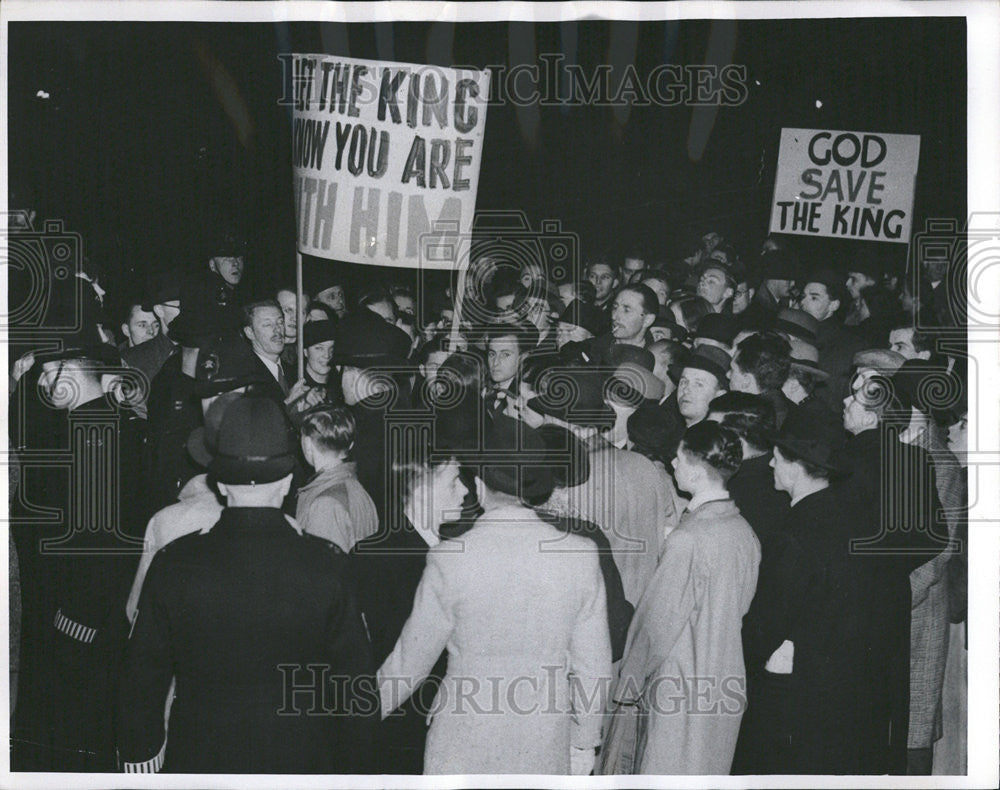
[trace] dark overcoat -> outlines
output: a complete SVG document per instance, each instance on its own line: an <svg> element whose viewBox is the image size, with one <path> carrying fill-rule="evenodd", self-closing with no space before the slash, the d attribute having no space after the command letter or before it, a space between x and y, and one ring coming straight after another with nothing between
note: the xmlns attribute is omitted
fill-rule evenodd
<svg viewBox="0 0 1000 790"><path fill-rule="evenodd" d="M124 664L117 708L119 757L126 772L154 771L220 773L349 773L367 770L365 746L370 740L367 725L377 712L377 698L366 693L363 678L373 671L370 649L346 569L346 558L332 543L296 531L277 508L227 508L211 532L182 536L160 550L154 558L144 584ZM170 715L169 738L164 734L164 705L172 677L176 677L176 689Z"/></svg>

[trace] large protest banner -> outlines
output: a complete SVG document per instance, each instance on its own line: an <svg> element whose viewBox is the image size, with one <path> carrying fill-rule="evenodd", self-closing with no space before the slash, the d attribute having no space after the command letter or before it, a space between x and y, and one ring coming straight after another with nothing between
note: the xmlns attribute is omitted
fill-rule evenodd
<svg viewBox="0 0 1000 790"><path fill-rule="evenodd" d="M448 242L469 235L475 207L489 93L489 72L321 55L297 54L293 56L293 158L298 247L300 253L354 263L405 267L454 268L463 245ZM436 249L430 257L420 254L429 244Z"/></svg>
<svg viewBox="0 0 1000 790"><path fill-rule="evenodd" d="M781 134L780 146L769 232L903 243L909 243L912 221L912 211L920 143L919 135L886 134L793 128L783 128Z"/></svg>

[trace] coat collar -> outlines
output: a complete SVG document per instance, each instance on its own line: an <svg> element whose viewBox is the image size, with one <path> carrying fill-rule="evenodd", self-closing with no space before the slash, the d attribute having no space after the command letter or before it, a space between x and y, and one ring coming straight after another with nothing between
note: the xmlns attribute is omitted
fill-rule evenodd
<svg viewBox="0 0 1000 790"><path fill-rule="evenodd" d="M247 532L261 533L261 532L297 534L298 530L279 508L255 507L225 507L217 523L210 532L217 535L236 535Z"/></svg>
<svg viewBox="0 0 1000 790"><path fill-rule="evenodd" d="M331 486L352 478L356 478L356 464L353 462L344 462L334 468L318 472L304 485L299 490L299 495L318 489L324 489Z"/></svg>

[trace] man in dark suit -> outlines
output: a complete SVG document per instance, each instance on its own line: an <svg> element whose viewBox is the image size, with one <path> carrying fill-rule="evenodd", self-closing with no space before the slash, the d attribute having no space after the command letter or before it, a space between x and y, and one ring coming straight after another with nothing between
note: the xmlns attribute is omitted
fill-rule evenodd
<svg viewBox="0 0 1000 790"><path fill-rule="evenodd" d="M783 394L782 388L789 374L791 362L791 348L789 343L775 332L764 332L751 335L743 340L736 349L730 368L730 390L760 395L771 403L774 414L775 428L780 428L793 403Z"/></svg>
<svg viewBox="0 0 1000 790"><path fill-rule="evenodd" d="M879 637L878 694L872 697L873 737L871 758L876 773L905 774L906 768L909 703L911 603L910 573L952 545L937 489L934 461L921 447L904 443L900 437L909 425L912 414L909 406L904 407L884 367L862 367L850 383L851 393L843 400L843 424L850 435L846 454L852 473L846 485L851 495L840 507L840 517L856 525L852 551L860 560L877 569L879 611L875 626Z"/></svg>
<svg viewBox="0 0 1000 790"><path fill-rule="evenodd" d="M296 373L292 371L285 371L282 364L282 355L285 345L284 315L281 306L274 299L265 299L246 305L243 310L243 319L242 330L261 369L267 372L280 388L283 396L287 397L290 391L290 381L294 381Z"/></svg>
<svg viewBox="0 0 1000 790"><path fill-rule="evenodd" d="M144 583L122 673L118 704L119 757L126 772L347 773L365 771L366 722L377 710L377 698L364 692L363 680L373 672L370 649L346 569L346 558L329 541L296 531L279 509L292 481L294 450L279 406L268 398L243 396L227 408L217 435L217 453L209 466L228 505L211 531L180 537L157 552ZM169 738L165 734L163 708L172 677L176 677L176 692L170 714Z"/></svg>

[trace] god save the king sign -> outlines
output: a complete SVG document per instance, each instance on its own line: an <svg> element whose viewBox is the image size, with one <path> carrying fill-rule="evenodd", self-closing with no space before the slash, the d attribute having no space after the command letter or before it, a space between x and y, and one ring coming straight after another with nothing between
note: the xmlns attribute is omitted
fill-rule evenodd
<svg viewBox="0 0 1000 790"><path fill-rule="evenodd" d="M915 180L918 166L920 139L918 135L885 134L791 128L784 128L782 133L769 232L891 242L908 243L911 230Z"/></svg>
<svg viewBox="0 0 1000 790"><path fill-rule="evenodd" d="M482 154L489 84L489 72L318 55L301 54L285 58L285 67L291 66L293 91L293 165L298 247L303 254L357 263L408 267L453 268L462 245L454 242L471 231Z"/></svg>

